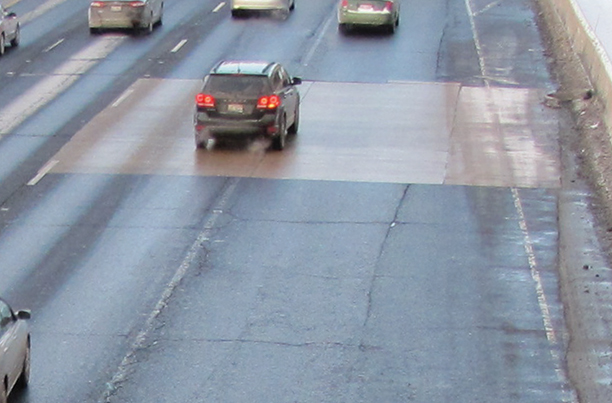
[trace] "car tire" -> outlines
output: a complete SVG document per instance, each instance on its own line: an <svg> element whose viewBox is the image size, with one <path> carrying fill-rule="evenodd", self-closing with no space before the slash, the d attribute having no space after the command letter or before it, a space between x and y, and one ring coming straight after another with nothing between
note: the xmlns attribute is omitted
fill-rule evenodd
<svg viewBox="0 0 612 403"><path fill-rule="evenodd" d="M91 35L98 35L100 33L100 29L98 28L94 28L90 27L89 30Z"/></svg>
<svg viewBox="0 0 612 403"><path fill-rule="evenodd" d="M154 27L154 23L153 14L151 14L150 17L149 23L145 29L147 35L150 35L153 31Z"/></svg>
<svg viewBox="0 0 612 403"><path fill-rule="evenodd" d="M295 1L292 1L291 6L290 4L290 9L292 12L295 8Z"/></svg>
<svg viewBox="0 0 612 403"><path fill-rule="evenodd" d="M272 148L277 151L281 151L285 148L287 135L286 119L287 118L283 116L280 121L277 136L274 137L272 143Z"/></svg>
<svg viewBox="0 0 612 403"><path fill-rule="evenodd" d="M11 47L18 47L20 43L20 27L21 26L17 25L14 38L10 41Z"/></svg>
<svg viewBox="0 0 612 403"><path fill-rule="evenodd" d="M234 18L239 18L244 16L245 15L243 11L238 9L232 9L231 12L231 16Z"/></svg>
<svg viewBox="0 0 612 403"><path fill-rule="evenodd" d="M25 356L21 374L17 381L16 387L24 389L28 386L30 378L31 353L30 342L28 338L28 343Z"/></svg>
<svg viewBox="0 0 612 403"><path fill-rule="evenodd" d="M296 110L293 124L288 128L288 133L292 135L296 135L298 131L299 127L300 111L299 107L297 107Z"/></svg>

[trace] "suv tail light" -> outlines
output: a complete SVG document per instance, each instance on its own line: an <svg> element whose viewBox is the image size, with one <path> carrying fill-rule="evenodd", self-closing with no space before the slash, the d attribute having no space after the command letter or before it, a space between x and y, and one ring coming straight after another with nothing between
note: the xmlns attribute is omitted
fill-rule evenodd
<svg viewBox="0 0 612 403"><path fill-rule="evenodd" d="M393 8L393 2L391 1L386 1L385 4L384 10L391 12Z"/></svg>
<svg viewBox="0 0 612 403"><path fill-rule="evenodd" d="M281 103L280 97L276 95L270 95L268 96L262 96L258 99L257 106L258 109L276 109Z"/></svg>
<svg viewBox="0 0 612 403"><path fill-rule="evenodd" d="M340 7L344 9L346 9L348 6L348 0L341 0Z"/></svg>
<svg viewBox="0 0 612 403"><path fill-rule="evenodd" d="M196 103L198 107L210 108L214 108L215 106L215 99L212 95L200 93L196 95Z"/></svg>
<svg viewBox="0 0 612 403"><path fill-rule="evenodd" d="M93 7L104 7L104 3L99 1L94 1L92 2L91 2L90 6Z"/></svg>
<svg viewBox="0 0 612 403"><path fill-rule="evenodd" d="M135 8L138 7L144 7L145 5L145 3L141 1L133 1L129 3L130 6Z"/></svg>

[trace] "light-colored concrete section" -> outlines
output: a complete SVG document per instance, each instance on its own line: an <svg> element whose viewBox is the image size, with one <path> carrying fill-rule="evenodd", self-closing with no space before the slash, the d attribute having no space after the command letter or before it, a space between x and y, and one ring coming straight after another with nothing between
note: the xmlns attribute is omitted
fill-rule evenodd
<svg viewBox="0 0 612 403"><path fill-rule="evenodd" d="M200 81L144 79L138 81L75 136L53 159L59 161L50 172L229 176L291 179L440 184L444 183L491 186L558 187L558 152L545 134L551 124L533 110L542 94L522 89L463 88L453 83L400 83L378 84L310 82L301 85L302 103L299 133L282 152L267 151L265 141L257 141L245 147L213 147L207 150L196 150L193 135L192 118L194 97L200 86Z"/></svg>
<svg viewBox="0 0 612 403"><path fill-rule="evenodd" d="M376 84L336 83L317 82L304 94L301 112L301 128L294 145L284 155L269 153L255 172L257 177L287 177L294 178L407 183L443 183L445 173L447 151L459 86L454 84L410 83Z"/></svg>
<svg viewBox="0 0 612 403"><path fill-rule="evenodd" d="M556 136L556 124L546 119L547 112L540 104L543 95L538 91L527 89L516 89L463 87L459 98L456 121L451 140L451 149L445 183L450 184L465 184L491 186L538 187L555 188L560 186L560 169L558 143Z"/></svg>
<svg viewBox="0 0 612 403"><path fill-rule="evenodd" d="M48 103L75 83L80 77L124 42L125 38L121 37L106 36L98 38L87 47L83 49L57 68L53 73L44 78L35 85L15 99L5 101L6 105L0 111L0 137L7 134Z"/></svg>

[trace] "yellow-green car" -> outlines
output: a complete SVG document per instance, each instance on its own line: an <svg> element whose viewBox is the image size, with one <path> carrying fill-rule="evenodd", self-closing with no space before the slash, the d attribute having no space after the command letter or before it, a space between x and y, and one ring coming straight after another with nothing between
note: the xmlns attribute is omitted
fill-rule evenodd
<svg viewBox="0 0 612 403"><path fill-rule="evenodd" d="M389 32L393 33L399 24L400 10L400 0L341 0L339 5L338 14L338 18L339 28L343 31L347 31L354 26L361 26L386 27Z"/></svg>

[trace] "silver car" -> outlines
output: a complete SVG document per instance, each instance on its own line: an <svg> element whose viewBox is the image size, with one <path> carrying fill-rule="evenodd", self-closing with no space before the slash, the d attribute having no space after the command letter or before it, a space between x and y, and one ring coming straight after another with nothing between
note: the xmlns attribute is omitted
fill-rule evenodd
<svg viewBox="0 0 612 403"><path fill-rule="evenodd" d="M288 13L295 8L295 0L231 0L231 12L234 17L238 16L245 12L250 11L282 10Z"/></svg>
<svg viewBox="0 0 612 403"><path fill-rule="evenodd" d="M106 28L111 29L125 29L144 30L148 33L152 32L155 25L161 25L163 16L163 0L95 0L90 3L88 15L89 29L92 34L96 34L102 29Z"/></svg>
<svg viewBox="0 0 612 403"><path fill-rule="evenodd" d="M30 336L26 320L30 318L30 312L25 310L14 312L6 302L0 299L0 375L4 381L0 384L0 403L6 403L9 393L16 387L25 388L29 382L30 370Z"/></svg>
<svg viewBox="0 0 612 403"><path fill-rule="evenodd" d="M399 24L400 12L400 0L341 0L338 9L338 20L340 30L345 32L354 26L373 27L385 27L392 34Z"/></svg>
<svg viewBox="0 0 612 403"><path fill-rule="evenodd" d="M15 13L6 11L0 4L0 57L5 53L6 45L9 44L13 47L19 46L20 36L20 25L17 17Z"/></svg>

